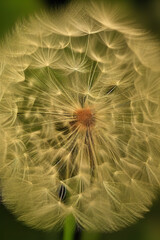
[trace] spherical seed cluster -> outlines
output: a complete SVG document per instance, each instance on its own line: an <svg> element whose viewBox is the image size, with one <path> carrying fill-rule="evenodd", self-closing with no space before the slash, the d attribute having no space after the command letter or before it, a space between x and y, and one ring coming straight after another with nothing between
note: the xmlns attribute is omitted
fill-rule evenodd
<svg viewBox="0 0 160 240"><path fill-rule="evenodd" d="M28 21L18 24L14 32L6 38L0 52L0 167L1 187L3 202L17 215L18 219L35 228L43 229L60 228L67 215L73 214L78 224L86 229L104 231L116 230L133 222L147 211L153 200L155 191L160 185L160 73L159 65L160 59L159 51L160 47L158 42L148 34L132 25L117 8L106 5L105 1L88 1L82 4L78 3L60 12L46 13L32 17Z"/></svg>

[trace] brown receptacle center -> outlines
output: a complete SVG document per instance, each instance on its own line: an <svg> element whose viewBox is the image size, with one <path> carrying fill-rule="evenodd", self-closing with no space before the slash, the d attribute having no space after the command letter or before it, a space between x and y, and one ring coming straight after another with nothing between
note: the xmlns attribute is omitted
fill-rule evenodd
<svg viewBox="0 0 160 240"><path fill-rule="evenodd" d="M81 108L83 109L79 109L75 112L76 118L76 122L77 124L82 126L83 127L89 127L93 125L94 123L94 117L93 113L90 108Z"/></svg>

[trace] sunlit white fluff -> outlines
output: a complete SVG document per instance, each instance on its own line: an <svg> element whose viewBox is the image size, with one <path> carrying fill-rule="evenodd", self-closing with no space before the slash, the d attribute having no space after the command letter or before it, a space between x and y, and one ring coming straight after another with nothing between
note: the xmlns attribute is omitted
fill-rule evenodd
<svg viewBox="0 0 160 240"><path fill-rule="evenodd" d="M3 203L17 215L18 219L33 227L45 230L62 227L66 215L73 214L78 224L85 229L104 231L113 231L132 223L146 212L154 199L156 190L160 184L160 94L159 43L141 28L136 28L134 24L125 17L124 13L114 6L108 4L104 1L88 1L84 3L77 3L59 12L43 13L32 17L27 21L17 24L13 33L6 37L0 51L0 135L1 139L0 150L0 166L1 184ZM84 116L84 112L89 117Z"/></svg>

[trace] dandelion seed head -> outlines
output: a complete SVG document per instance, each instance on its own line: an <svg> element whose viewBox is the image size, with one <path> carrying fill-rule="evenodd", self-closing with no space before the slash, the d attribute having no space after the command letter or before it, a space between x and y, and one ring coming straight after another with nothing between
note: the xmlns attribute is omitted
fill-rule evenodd
<svg viewBox="0 0 160 240"><path fill-rule="evenodd" d="M108 4L102 0L98 4L94 1L81 2L72 4L62 11L38 14L23 22L17 24L14 31L1 43L0 60L0 169L1 187L3 202L17 217L21 221L32 227L47 230L54 228L61 228L66 217L72 213L78 224L83 228L88 230L109 231L117 230L134 222L149 210L160 184L160 164L159 160L160 152L160 93L159 42L150 34L130 21L117 7Z"/></svg>

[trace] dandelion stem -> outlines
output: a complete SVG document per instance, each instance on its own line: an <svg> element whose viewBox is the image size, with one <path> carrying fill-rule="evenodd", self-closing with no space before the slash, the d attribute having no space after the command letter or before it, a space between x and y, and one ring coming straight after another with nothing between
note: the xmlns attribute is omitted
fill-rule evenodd
<svg viewBox="0 0 160 240"><path fill-rule="evenodd" d="M76 227L76 225L74 217L71 215L70 215L65 219L63 234L63 240L72 240L74 239L74 235Z"/></svg>

